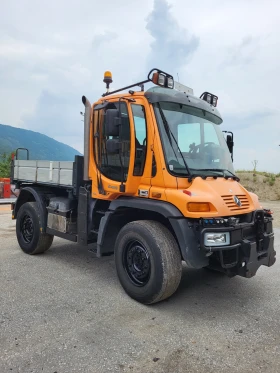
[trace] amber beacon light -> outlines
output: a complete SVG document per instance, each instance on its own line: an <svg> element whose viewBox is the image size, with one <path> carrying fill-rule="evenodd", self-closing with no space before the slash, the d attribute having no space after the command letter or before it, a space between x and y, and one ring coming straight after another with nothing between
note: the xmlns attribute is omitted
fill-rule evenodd
<svg viewBox="0 0 280 373"><path fill-rule="evenodd" d="M109 93L109 88L111 83L113 82L112 77L112 73L109 71L105 71L104 76L103 82L107 83L106 84L107 93L108 91Z"/></svg>

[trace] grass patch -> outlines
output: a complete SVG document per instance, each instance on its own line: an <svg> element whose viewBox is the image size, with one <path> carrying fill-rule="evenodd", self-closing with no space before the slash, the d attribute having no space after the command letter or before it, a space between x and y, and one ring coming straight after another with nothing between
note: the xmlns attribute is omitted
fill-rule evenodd
<svg viewBox="0 0 280 373"><path fill-rule="evenodd" d="M265 177L272 178L270 177L278 178L280 177L280 173L274 174L275 173L271 173L264 171L256 171L248 170L250 171L242 170L236 170L235 173L238 174L246 173L249 174L265 176Z"/></svg>
<svg viewBox="0 0 280 373"><path fill-rule="evenodd" d="M248 192L252 192L258 195L260 200L277 201L276 200L280 201L280 172L276 173L264 171L256 171L252 170L248 171L244 170L240 170L235 172L237 176L241 179L241 184Z"/></svg>
<svg viewBox="0 0 280 373"><path fill-rule="evenodd" d="M275 182L276 178L274 174L270 174L269 179L269 185L272 186L276 183Z"/></svg>

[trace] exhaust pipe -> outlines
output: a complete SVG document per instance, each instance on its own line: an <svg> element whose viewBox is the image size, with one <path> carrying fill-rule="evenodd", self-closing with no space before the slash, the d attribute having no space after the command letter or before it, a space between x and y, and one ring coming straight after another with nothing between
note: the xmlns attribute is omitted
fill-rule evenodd
<svg viewBox="0 0 280 373"><path fill-rule="evenodd" d="M84 120L84 168L83 177L84 181L88 181L89 179L89 148L90 128L91 107L91 105L88 99L84 96L82 96L82 101L85 107Z"/></svg>

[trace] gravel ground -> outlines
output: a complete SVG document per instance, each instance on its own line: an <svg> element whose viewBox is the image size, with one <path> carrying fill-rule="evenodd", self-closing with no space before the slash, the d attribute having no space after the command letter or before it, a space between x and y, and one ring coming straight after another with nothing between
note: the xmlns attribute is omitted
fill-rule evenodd
<svg viewBox="0 0 280 373"><path fill-rule="evenodd" d="M113 257L97 259L87 249L57 238L49 252L39 256L28 256L20 251L15 236L15 223L10 218L10 211L2 206L0 210L0 351L0 372L90 373L117 372L163 373L198 372L280 372L280 321L279 317L280 297L279 260L272 268L262 267L253 279L231 278L201 270L195 271L184 268L181 284L175 295L168 300L152 306L138 304L126 295L119 284L116 274ZM275 229L277 251L279 256L280 230Z"/></svg>
<svg viewBox="0 0 280 373"><path fill-rule="evenodd" d="M278 201L261 201L261 204L263 208L270 209L273 211L273 219L274 219L273 223L274 227L280 228L280 202ZM280 369L279 370L280 372Z"/></svg>

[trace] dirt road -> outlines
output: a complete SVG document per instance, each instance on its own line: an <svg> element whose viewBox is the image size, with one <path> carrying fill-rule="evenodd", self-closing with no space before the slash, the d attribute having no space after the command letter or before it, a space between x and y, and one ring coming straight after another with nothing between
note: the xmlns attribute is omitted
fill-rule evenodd
<svg viewBox="0 0 280 373"><path fill-rule="evenodd" d="M280 265L278 260L272 268L262 267L252 280L236 277L232 279L202 270L195 271L184 268L181 284L175 295L168 300L152 306L144 306L130 299L121 288L116 275L113 257L96 258L84 248L56 237L51 249L43 255L29 256L20 251L15 236L15 222L11 220L9 207L0 206L0 223L0 372L27 373L70 373L140 372L144 373L217 372L278 372L280 364L280 326L279 311ZM279 256L280 230L275 228L276 249Z"/></svg>
<svg viewBox="0 0 280 373"><path fill-rule="evenodd" d="M0 206L0 214L5 214L10 213L11 215L11 207L8 203L7 205L5 204L1 205Z"/></svg>

